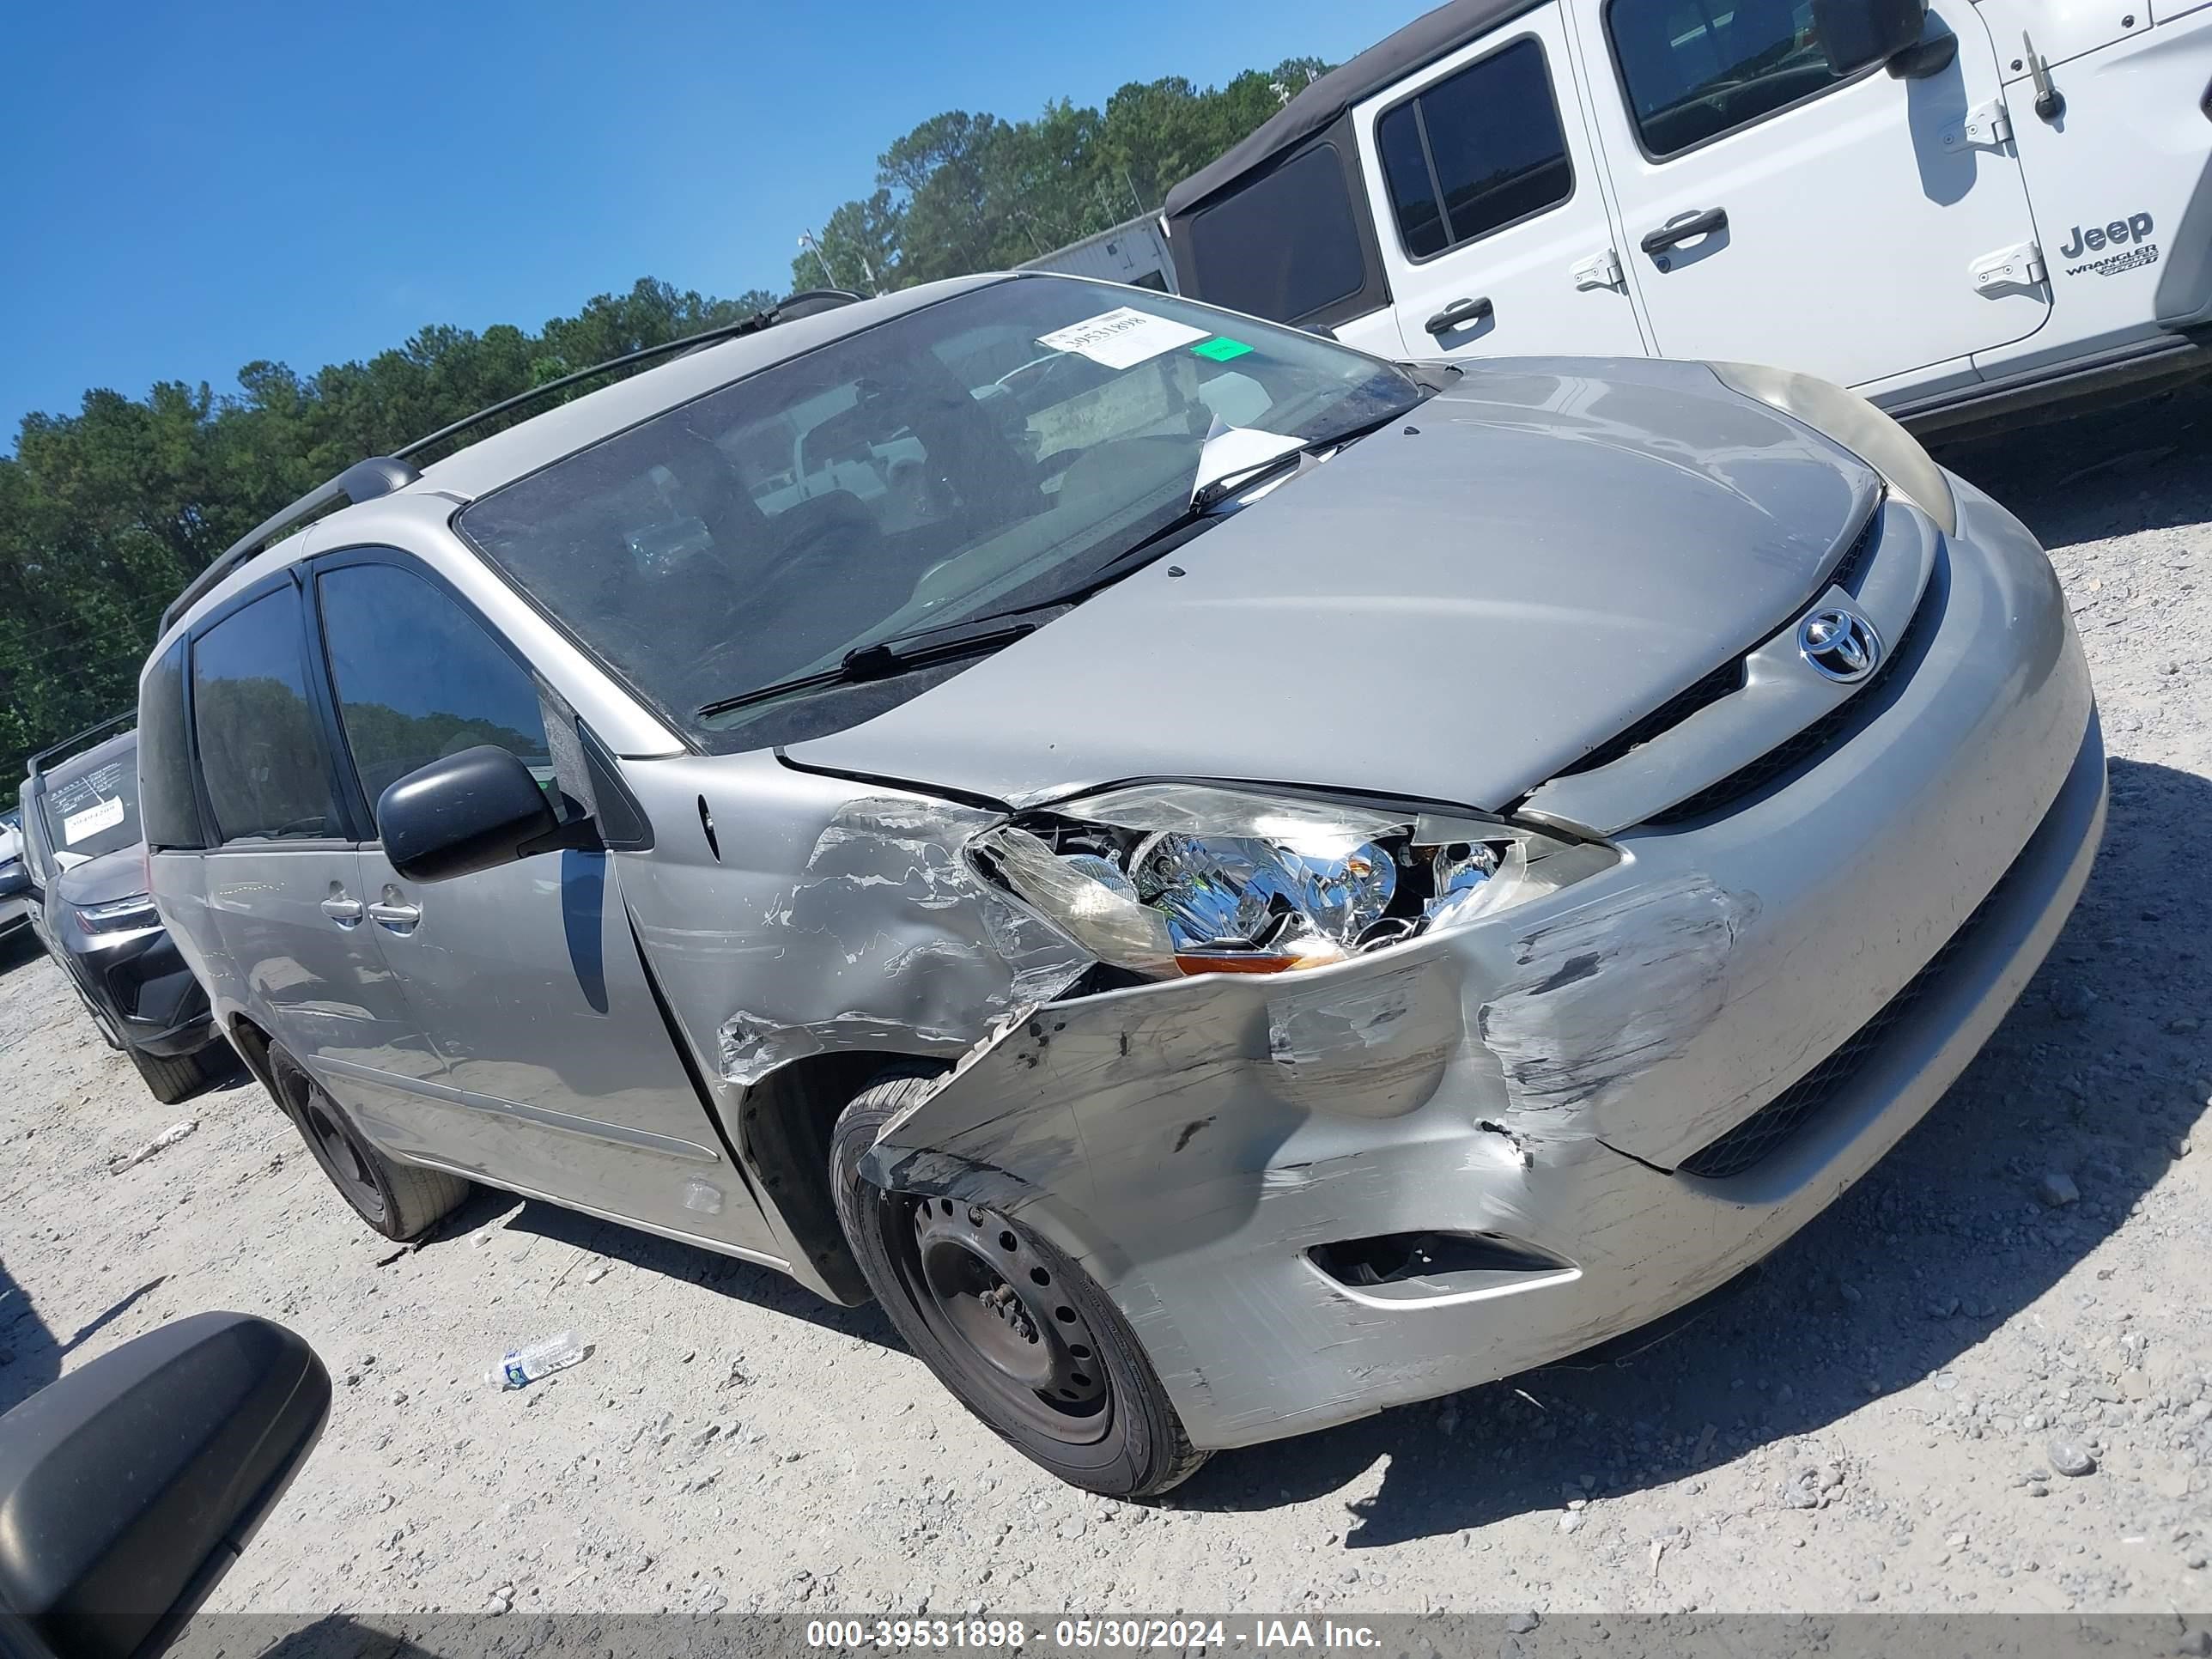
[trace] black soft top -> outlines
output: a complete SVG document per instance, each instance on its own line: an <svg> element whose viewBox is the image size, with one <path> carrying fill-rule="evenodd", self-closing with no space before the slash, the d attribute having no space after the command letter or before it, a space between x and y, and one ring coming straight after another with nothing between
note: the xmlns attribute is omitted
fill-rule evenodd
<svg viewBox="0 0 2212 1659"><path fill-rule="evenodd" d="M1531 9L1539 0L1448 0L1304 88L1280 111L1231 150L1170 191L1164 211L1172 219L1327 128L1354 106L1484 34L1501 22Z"/></svg>

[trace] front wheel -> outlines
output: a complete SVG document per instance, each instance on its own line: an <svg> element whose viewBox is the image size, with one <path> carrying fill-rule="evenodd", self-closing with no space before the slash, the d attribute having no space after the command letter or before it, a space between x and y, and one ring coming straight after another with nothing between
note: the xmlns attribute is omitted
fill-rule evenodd
<svg viewBox="0 0 2212 1659"><path fill-rule="evenodd" d="M858 1165L887 1121L930 1085L927 1077L899 1076L880 1079L854 1098L840 1117L830 1147L832 1188L842 1224L868 1283L902 1337L952 1394L1015 1449L1068 1483L1109 1496L1131 1499L1164 1493L1194 1474L1207 1454L1194 1449L1152 1365L1119 1310L1085 1272L1048 1241L1019 1222L980 1206L884 1191L862 1177Z"/></svg>
<svg viewBox="0 0 2212 1659"><path fill-rule="evenodd" d="M179 1104L224 1073L228 1051L227 1045L218 1043L201 1051L178 1056L154 1055L133 1048L125 1051L156 1100L164 1104Z"/></svg>

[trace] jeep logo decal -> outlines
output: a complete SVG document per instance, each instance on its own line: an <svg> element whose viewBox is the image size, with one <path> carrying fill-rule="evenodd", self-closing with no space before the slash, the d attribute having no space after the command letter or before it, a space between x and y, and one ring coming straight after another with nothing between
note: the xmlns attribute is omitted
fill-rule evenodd
<svg viewBox="0 0 2212 1659"><path fill-rule="evenodd" d="M2118 247L2130 242L2143 242L2154 229L2151 215L2138 212L2124 222L2116 220L2101 228L2073 227L2070 241L2059 250L2062 258L2075 259L2087 252L2100 251L2109 246Z"/></svg>

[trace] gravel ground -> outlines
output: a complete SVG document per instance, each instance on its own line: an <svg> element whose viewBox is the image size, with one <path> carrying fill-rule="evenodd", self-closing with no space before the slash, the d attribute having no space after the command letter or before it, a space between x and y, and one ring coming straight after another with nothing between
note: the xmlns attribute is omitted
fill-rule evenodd
<svg viewBox="0 0 2212 1659"><path fill-rule="evenodd" d="M2085 899L2039 978L1956 1089L1869 1178L1705 1318L1632 1354L1549 1369L1317 1436L1221 1456L1158 1507L1096 1501L1046 1479L964 1416L871 1310L835 1310L775 1274L536 1204L483 1194L427 1248L398 1249L358 1226L266 1097L241 1084L163 1109L100 1042L51 966L21 951L1 982L0 1407L106 1348L182 1314L219 1306L270 1315L307 1334L341 1381L321 1449L212 1604L315 1614L448 1610L1167 1611L2206 1609L2212 1534L2212 1248L2203 1136L2212 1058L2203 1033L2212 844L2212 394L2194 394L1945 456L2020 511L2052 550L2097 676L2112 755L2111 829ZM519 1394L486 1388L483 1372L507 1346L572 1327L597 1347L581 1365ZM186 1117L198 1131L121 1174L108 1164Z"/></svg>

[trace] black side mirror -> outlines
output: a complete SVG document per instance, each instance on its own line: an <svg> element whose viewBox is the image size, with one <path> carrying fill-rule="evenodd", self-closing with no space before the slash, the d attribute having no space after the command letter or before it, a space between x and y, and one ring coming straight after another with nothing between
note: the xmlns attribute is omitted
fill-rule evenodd
<svg viewBox="0 0 2212 1659"><path fill-rule="evenodd" d="M1814 0L1814 28L1831 70L1838 75L1850 75L1887 60L1917 43L1926 23L1927 0Z"/></svg>
<svg viewBox="0 0 2212 1659"><path fill-rule="evenodd" d="M0 1613L16 1634L65 1659L149 1659L173 1639L238 1556L302 1465L326 1421L332 1391L327 1370L302 1338L264 1319L210 1312L175 1322L94 1359L0 1417Z"/></svg>
<svg viewBox="0 0 2212 1659"><path fill-rule="evenodd" d="M560 826L548 793L526 766L508 750L495 745L478 745L439 759L402 778L384 791L374 814L386 858L401 875L416 881L443 881L503 865L556 844Z"/></svg>

